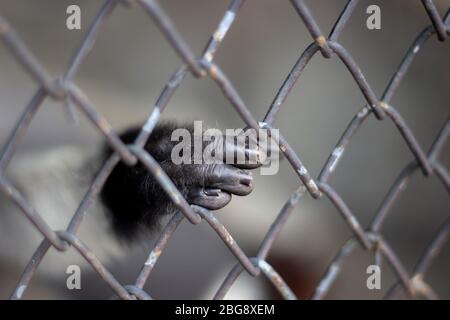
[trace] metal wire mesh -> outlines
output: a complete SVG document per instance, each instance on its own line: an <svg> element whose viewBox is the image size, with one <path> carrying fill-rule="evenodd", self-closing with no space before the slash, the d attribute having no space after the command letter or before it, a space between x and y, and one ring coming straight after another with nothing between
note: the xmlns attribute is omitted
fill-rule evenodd
<svg viewBox="0 0 450 320"><path fill-rule="evenodd" d="M395 202L406 186L409 177L419 169L425 177L436 176L446 190L450 192L450 176L447 168L439 163L439 157L450 134L450 119L448 118L428 151L421 147L400 114L390 103L394 94L419 50L429 38L435 35L441 41L446 40L450 32L450 9L442 19L432 0L422 0L423 7L431 22L415 39L386 87L382 97L378 98L350 53L338 41L339 37L356 7L358 0L349 0L326 38L303 0L290 0L314 41L302 53L286 78L261 122L255 119L231 82L214 60L215 53L228 32L245 0L232 0L209 40L200 58L196 57L169 17L155 0L107 0L96 16L63 76L54 77L47 72L4 18L0 16L0 34L4 43L17 60L40 86L30 101L7 141L0 158L0 188L21 210L44 237L28 264L11 297L18 300L22 297L42 260L51 246L60 251L65 251L72 247L80 253L117 296L123 299L152 299L143 288L166 245L184 217L194 225L205 219L236 258L237 262L215 294L214 299L223 299L243 270L256 277L264 274L285 299L296 299L295 295L282 278L266 259L275 240L288 222L290 214L305 190L315 199L329 198L354 235L340 249L315 289L312 299L323 299L339 274L343 261L358 246L372 253L378 262L383 258L390 264L399 282L388 291L387 298L400 288L410 297L437 298L436 293L426 281L426 273L448 238L450 227L449 217L424 252L412 274L408 273L399 257L384 239L380 231ZM265 236L255 257L250 257L245 253L212 211L187 203L154 158L142 148L174 93L188 74L200 79L210 77L216 82L231 105L249 127L270 129L286 98L310 60L319 51L325 59L337 58L347 67L367 103L352 119L326 161L317 179L313 179L285 138L280 134L279 148L300 180L300 186L288 199ZM119 5L135 6L146 12L163 34L183 63L174 73L162 91L152 111L134 143L126 146L73 80L85 58L92 49L105 21ZM103 165L96 175L65 231L54 231L4 174L14 152L44 100L48 97L65 103L70 112L78 110L98 129L115 152ZM79 227L110 173L120 160L131 166L140 161L157 180L179 210L163 229L134 283L130 285L122 285L77 235ZM392 121L411 152L412 160L400 173L381 203L369 227L365 230L346 203L327 181L359 128L372 113L379 120Z"/></svg>

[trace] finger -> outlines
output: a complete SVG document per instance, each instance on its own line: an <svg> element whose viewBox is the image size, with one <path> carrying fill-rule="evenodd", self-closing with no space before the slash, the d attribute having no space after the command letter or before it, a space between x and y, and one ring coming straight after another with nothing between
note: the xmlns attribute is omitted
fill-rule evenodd
<svg viewBox="0 0 450 320"><path fill-rule="evenodd" d="M247 195L252 191L253 187L253 178L250 172L243 170L237 168L233 166L224 164L210 164L203 167L204 181L204 187L209 188L218 188L225 191L238 195Z"/></svg>
<svg viewBox="0 0 450 320"><path fill-rule="evenodd" d="M255 134L249 131L245 131L247 132L242 132L234 136L225 136L223 142L224 154L224 162L226 163L242 169L252 169L260 167L263 164L260 145L259 147L258 142Z"/></svg>
<svg viewBox="0 0 450 320"><path fill-rule="evenodd" d="M192 188L188 195L188 202L191 204L195 204L201 206L210 210L216 210L222 208L228 204L231 200L231 194L230 194L219 189Z"/></svg>

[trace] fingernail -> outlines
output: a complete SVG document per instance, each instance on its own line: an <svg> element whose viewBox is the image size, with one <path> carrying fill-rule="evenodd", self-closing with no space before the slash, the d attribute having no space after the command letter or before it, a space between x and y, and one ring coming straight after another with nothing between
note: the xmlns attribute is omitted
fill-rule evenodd
<svg viewBox="0 0 450 320"><path fill-rule="evenodd" d="M240 183L246 185L246 186L250 186L252 182L252 176L250 172L243 172L243 173L240 178Z"/></svg>
<svg viewBox="0 0 450 320"><path fill-rule="evenodd" d="M204 189L204 194L208 196L212 196L216 197L219 196L220 192L220 190L218 189Z"/></svg>

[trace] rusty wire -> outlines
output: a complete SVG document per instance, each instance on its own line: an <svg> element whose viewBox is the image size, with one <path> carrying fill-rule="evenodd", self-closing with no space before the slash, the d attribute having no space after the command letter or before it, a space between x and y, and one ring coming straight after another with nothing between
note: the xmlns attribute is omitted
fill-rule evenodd
<svg viewBox="0 0 450 320"><path fill-rule="evenodd" d="M338 41L340 35L356 7L358 0L349 0L326 38L303 0L291 0L292 5L302 20L313 41L301 54L278 91L261 123L256 120L234 86L214 60L215 53L228 32L245 0L232 0L207 44L201 57L197 58L169 17L155 0L107 0L99 11L64 74L56 78L47 72L4 18L0 16L0 36L6 46L39 86L10 135L0 157L0 188L23 212L44 238L27 265L10 299L21 299L38 267L51 246L62 252L72 247L79 252L120 299L152 299L143 288L166 245L184 217L194 225L205 219L238 260L216 292L213 299L223 299L243 270L254 276L264 274L285 299L296 299L294 294L283 279L266 260L272 246L302 195L307 191L315 200L327 196L354 234L340 249L315 289L311 299L321 299L325 297L337 277L346 258L358 245L365 250L372 252L378 264L385 258L397 275L398 283L387 293L390 298L401 287L409 297L438 298L425 279L426 273L448 238L450 231L450 217L442 226L423 254L412 275L408 273L399 257L382 237L381 229L394 203L405 188L409 177L419 168L426 177L436 176L446 190L450 193L450 173L438 160L450 133L450 117L446 121L427 154L418 143L409 127L390 101L418 52L427 40L435 34L440 41L445 41L450 31L450 9L442 19L432 0L421 0L431 23L418 36L407 52L379 100L352 56ZM316 180L312 178L296 153L281 134L278 146L300 179L299 188L288 199L266 234L255 257L248 257L214 213L199 206L189 205L153 157L142 148L174 93L189 73L200 79L208 76L214 80L248 127L256 129L262 127L271 130L274 121L288 95L310 60L319 50L325 59L337 57L347 68L367 103L352 119L329 156ZM133 145L125 145L79 87L74 83L73 79L87 55L93 48L99 32L110 15L120 4L140 8L147 13L166 38L183 63L173 74L162 91ZM62 231L53 230L14 185L7 180L4 173L16 148L43 102L47 97L63 102L70 112L78 110L95 126L115 152L100 168L66 229ZM117 280L77 235L79 227L112 170L120 160L132 166L140 161L161 185L179 210L166 225L148 256L134 284L125 286ZM364 229L352 211L328 181L357 131L372 113L379 120L390 119L397 128L411 152L412 160L399 175L381 203L369 227Z"/></svg>

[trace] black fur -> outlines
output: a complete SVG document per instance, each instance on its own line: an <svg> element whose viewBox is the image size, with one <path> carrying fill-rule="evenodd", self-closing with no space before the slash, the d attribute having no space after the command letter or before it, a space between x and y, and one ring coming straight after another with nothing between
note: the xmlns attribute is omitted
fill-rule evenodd
<svg viewBox="0 0 450 320"><path fill-rule="evenodd" d="M113 228L119 236L131 239L138 235L140 230L145 227L151 230L159 226L158 222L163 215L174 213L176 208L164 191L143 165L139 163L132 167L120 162L114 169L105 184L101 192L101 198L111 216ZM171 177L177 187L186 198L189 186L196 179L183 173L182 166L173 165L170 158L172 148L178 142L172 142L170 138L173 130L180 127L173 123L164 123L156 126L145 146L145 150L151 154ZM134 142L139 132L140 126L126 131L120 136L123 142L128 144ZM104 152L107 157L111 154L111 149L107 147ZM185 128L193 133L193 127L188 124Z"/></svg>

